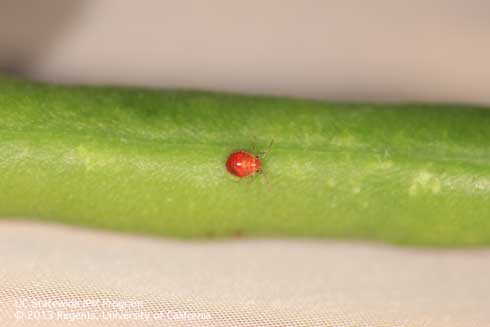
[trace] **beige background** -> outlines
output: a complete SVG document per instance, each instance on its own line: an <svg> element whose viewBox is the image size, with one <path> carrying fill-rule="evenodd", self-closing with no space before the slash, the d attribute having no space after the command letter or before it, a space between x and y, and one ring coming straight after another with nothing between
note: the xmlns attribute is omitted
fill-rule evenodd
<svg viewBox="0 0 490 327"><path fill-rule="evenodd" d="M394 100L490 103L490 64L490 2L483 0L459 1L455 0L413 1L375 0L368 1L338 0L201 1L197 0L139 1L97 0L0 0L0 67L39 79L68 82L127 84L163 87L180 87L274 94L341 100Z"/></svg>

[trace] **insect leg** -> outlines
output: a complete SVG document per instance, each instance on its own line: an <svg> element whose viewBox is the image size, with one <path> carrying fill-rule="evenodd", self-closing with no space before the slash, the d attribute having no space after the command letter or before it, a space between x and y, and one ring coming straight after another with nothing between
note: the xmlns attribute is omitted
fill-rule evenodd
<svg viewBox="0 0 490 327"><path fill-rule="evenodd" d="M268 186L269 184L268 177L267 179L267 174L262 170L261 169L260 173L264 178L264 184Z"/></svg>

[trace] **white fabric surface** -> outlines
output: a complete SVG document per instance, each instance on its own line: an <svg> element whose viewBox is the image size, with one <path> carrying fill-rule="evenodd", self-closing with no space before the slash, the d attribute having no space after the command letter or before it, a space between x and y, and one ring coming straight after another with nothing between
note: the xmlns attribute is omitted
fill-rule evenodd
<svg viewBox="0 0 490 327"><path fill-rule="evenodd" d="M490 326L490 250L439 250L399 248L375 244L298 240L260 240L184 241L160 239L13 220L0 220L0 326L22 325L37 326L77 325L90 326L112 325L121 326L344 326L451 327ZM135 317L105 320L103 315L116 311L105 305L96 305L93 299L116 301L122 306L136 305L132 301L143 301L137 308L123 308L118 312L143 312L152 315L147 322ZM69 316L58 316L54 319L27 318L33 312L46 310L60 313L92 312L98 316L90 321L81 316L75 322L68 322ZM93 300L94 307L63 308L69 300ZM55 308L35 308L44 300L66 301ZM179 314L178 319L169 319L168 312ZM21 307L20 299L27 300L28 306ZM20 311L24 318L19 320L14 315Z"/></svg>

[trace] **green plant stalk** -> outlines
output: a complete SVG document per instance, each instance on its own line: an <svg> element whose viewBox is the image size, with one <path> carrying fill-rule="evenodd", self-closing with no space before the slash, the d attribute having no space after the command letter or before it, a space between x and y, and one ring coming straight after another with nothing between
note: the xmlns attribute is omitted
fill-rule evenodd
<svg viewBox="0 0 490 327"><path fill-rule="evenodd" d="M71 87L40 84L0 78L0 217L27 217L78 225L176 237L281 236L321 237L378 240L403 244L454 246L490 245L490 111L483 108L443 105L397 104L344 104L187 91L165 91L122 88ZM265 149L272 138L275 143L263 164L267 179L260 175L240 180L226 172L225 161L232 150L251 150L255 141L258 152Z"/></svg>

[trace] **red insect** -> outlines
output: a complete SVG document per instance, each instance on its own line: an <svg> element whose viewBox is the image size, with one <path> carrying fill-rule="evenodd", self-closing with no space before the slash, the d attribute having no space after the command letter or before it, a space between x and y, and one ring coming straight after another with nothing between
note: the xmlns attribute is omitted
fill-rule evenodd
<svg viewBox="0 0 490 327"><path fill-rule="evenodd" d="M242 178L254 175L256 173L262 173L262 162L260 156L246 151L241 150L231 153L229 156L226 163L226 167L229 173L235 176ZM273 142L271 142L266 152L261 154L262 158L268 153L271 147Z"/></svg>

